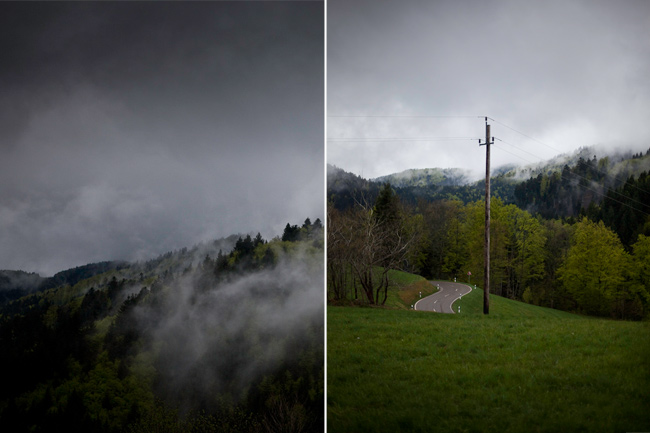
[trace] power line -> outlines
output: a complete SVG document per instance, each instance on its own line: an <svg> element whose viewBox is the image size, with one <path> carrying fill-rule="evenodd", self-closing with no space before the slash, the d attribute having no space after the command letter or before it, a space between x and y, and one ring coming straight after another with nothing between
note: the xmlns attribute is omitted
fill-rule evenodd
<svg viewBox="0 0 650 433"><path fill-rule="evenodd" d="M553 147L524 133L509 126L495 119L488 117L492 121L499 124L504 127L527 138L552 150L560 154L564 153L564 152ZM621 179L612 174L609 173L594 166L594 170L595 170L604 175L612 178L622 184L626 183L627 179ZM649 192L635 185L630 185L640 191L646 194L650 194Z"/></svg>
<svg viewBox="0 0 650 433"><path fill-rule="evenodd" d="M455 115L393 115L387 114L389 115L378 114L380 115L328 115L327 118L483 118L486 116L477 116Z"/></svg>
<svg viewBox="0 0 650 433"><path fill-rule="evenodd" d="M518 133L523 136L529 139L545 146L551 149L560 154L564 152L562 151L554 148L528 135L509 126L497 120L490 117L487 118L491 120L493 120L492 121L501 125L514 132Z"/></svg>
<svg viewBox="0 0 650 433"><path fill-rule="evenodd" d="M521 160L530 164L534 164L534 162L514 153L508 151L502 148L499 148L503 151L521 159ZM501 139L497 137L494 139L510 145L514 147L515 146L509 143L508 143ZM524 152L529 154L533 156L535 156L526 151L521 150ZM517 149L520 150L522 149Z"/></svg>
<svg viewBox="0 0 650 433"><path fill-rule="evenodd" d="M635 211L642 213L650 217L650 214L642 210L632 206L629 203L623 202L612 197L608 197L607 194L593 189L585 185L578 185L581 187L603 197L603 198L612 200ZM617 191L610 189L612 192L617 194L627 200L641 205L650 208L650 205L640 202ZM526 159L520 156L508 151L500 147L501 150L514 156L518 157L523 160L532 164L533 162ZM558 171L560 177L568 181L574 180L563 175L561 171ZM573 176L578 177L584 180L588 181L590 180L576 173L572 173ZM514 147L515 146L501 139L495 138L497 140ZM531 154L532 156L536 155Z"/></svg>
<svg viewBox="0 0 650 433"><path fill-rule="evenodd" d="M529 152L525 150L521 149L510 143L506 142L506 141L499 138L494 139L504 143L516 148L519 150L532 156L539 159L542 163L544 160L543 158ZM536 162L530 161L520 157L521 159L530 164L534 164ZM507 151L506 152L511 154L515 156L519 156Z"/></svg>
<svg viewBox="0 0 650 433"><path fill-rule="evenodd" d="M371 115L328 115L327 118L438 118L442 119L457 118L483 118L488 119L526 138L550 149L559 154L563 154L564 152L537 139L502 122L493 118L486 116L448 115L405 115L383 114L375 114ZM401 141L423 142L442 141L473 140L478 140L473 137L333 137L326 140L329 142L362 142L373 141L378 142ZM641 205L650 208L650 206L638 201L619 192L612 188L608 188L614 193L627 200ZM594 166L594 170L608 177L612 178L622 184L626 183L627 179L621 179ZM611 199L636 211L649 215L645 212L619 200L609 197ZM529 165L535 163L520 156L501 148L500 149L529 163ZM543 163L544 159L523 149L518 148L518 150L539 159ZM581 187L602 196L608 198L606 194L594 190L586 186ZM650 194L649 192L635 185L630 185L644 194ZM571 174L588 182L590 180L576 173ZM497 138L495 139L513 147L515 146L501 139ZM569 182L574 179L568 179L560 172L560 176Z"/></svg>
<svg viewBox="0 0 650 433"><path fill-rule="evenodd" d="M332 137L327 139L327 141L336 142L359 141L454 141L459 140L474 141L478 139L475 137Z"/></svg>

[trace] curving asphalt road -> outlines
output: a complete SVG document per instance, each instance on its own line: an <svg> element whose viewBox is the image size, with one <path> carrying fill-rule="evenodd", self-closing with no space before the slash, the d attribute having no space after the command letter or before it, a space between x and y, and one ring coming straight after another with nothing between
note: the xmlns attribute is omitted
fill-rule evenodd
<svg viewBox="0 0 650 433"><path fill-rule="evenodd" d="M415 310L426 311L430 311L442 313L453 313L452 304L463 295L467 294L472 290L470 286L460 283L456 283L444 281L431 281L429 282L435 285L439 285L440 289L437 293L418 300L414 307Z"/></svg>

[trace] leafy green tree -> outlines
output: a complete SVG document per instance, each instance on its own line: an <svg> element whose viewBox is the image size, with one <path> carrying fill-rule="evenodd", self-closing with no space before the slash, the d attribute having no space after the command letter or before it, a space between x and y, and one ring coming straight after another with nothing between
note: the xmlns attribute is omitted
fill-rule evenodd
<svg viewBox="0 0 650 433"><path fill-rule="evenodd" d="M441 245L442 263L441 270L449 279L456 278L462 278L463 272L467 267L468 253L469 248L467 244L466 229L465 221L467 220L467 207L461 205L459 201L455 201L458 205L458 210L451 218L448 224L446 224L446 229L441 237L447 239L447 242Z"/></svg>
<svg viewBox="0 0 650 433"><path fill-rule="evenodd" d="M328 234L331 238L331 251L328 246L328 258L339 266L335 269L328 265L330 272L335 271L337 275L329 281L334 285L335 297L339 296L345 284L346 272L352 272L354 283L358 283L368 304L385 304L387 297L387 291L389 283L388 271L392 269L403 269L409 267L409 261L413 259L413 250L421 231L417 226L421 218L416 215L412 221L403 215L400 209L399 202L391 188L387 186L382 190L383 196L372 207L367 203L361 204L340 214L331 213L328 217L333 216L328 224Z"/></svg>
<svg viewBox="0 0 650 433"><path fill-rule="evenodd" d="M328 245L327 252L327 298L336 301L347 298L353 298L348 292L350 284L350 274L349 270L350 264L350 250L349 245L353 238L349 232L350 227L347 224L347 217L343 214L353 212L349 209L343 212L338 210L330 203L328 203L327 210L327 241Z"/></svg>
<svg viewBox="0 0 650 433"><path fill-rule="evenodd" d="M520 300L526 288L530 288L531 300L539 298L533 294L538 290L536 284L542 280L545 274L544 259L545 259L544 250L547 238L544 226L527 212L520 209L513 205L506 205L503 214L511 241L507 265L507 273L510 277L508 284L511 298Z"/></svg>
<svg viewBox="0 0 650 433"><path fill-rule="evenodd" d="M459 273L458 278L467 278L467 273L471 272L472 276L472 280L477 282L483 280L484 254L485 209L483 202L474 202L465 206L464 213L464 217L461 222L458 241L461 246L455 251L450 251L457 264L462 266L457 272ZM499 200L492 200L492 209L497 209L499 205ZM491 246L492 255L499 242L492 241Z"/></svg>
<svg viewBox="0 0 650 433"><path fill-rule="evenodd" d="M558 272L560 281L575 300L577 309L587 314L602 315L615 314L617 302L626 299L625 274L629 265L630 257L625 251L617 235L610 230L601 222L595 223L583 218L576 226L570 249L566 260Z"/></svg>
<svg viewBox="0 0 650 433"><path fill-rule="evenodd" d="M459 201L442 200L431 202L420 200L417 207L423 219L423 231L422 242L426 251L421 270L422 276L429 278L442 278L449 275L449 271L445 270L445 257L449 256L451 259L451 249L455 247L458 248L458 232L453 230L459 227L460 212L462 205Z"/></svg>
<svg viewBox="0 0 650 433"><path fill-rule="evenodd" d="M531 294L531 302L539 305L566 310L570 308L571 302L566 291L558 280L557 271L566 258L570 245L571 231L571 226L558 220L549 220L543 222L545 229L546 239L543 249L545 270L543 279L537 287L537 290Z"/></svg>
<svg viewBox="0 0 650 433"><path fill-rule="evenodd" d="M639 235L637 241L633 246L633 251L631 272L634 283L631 288L630 305L627 312L635 319L641 319L650 315L650 237L643 235Z"/></svg>

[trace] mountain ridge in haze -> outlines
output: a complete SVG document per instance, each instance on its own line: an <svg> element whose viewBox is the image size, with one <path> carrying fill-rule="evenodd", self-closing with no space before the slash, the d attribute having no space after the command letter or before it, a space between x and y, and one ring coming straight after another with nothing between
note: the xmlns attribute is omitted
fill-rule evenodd
<svg viewBox="0 0 650 433"><path fill-rule="evenodd" d="M630 159L634 159L643 156L643 152L635 153L629 150L604 149L597 146L587 146L578 148L572 152L563 153L539 162L522 165L512 163L496 166L491 169L491 177L505 176L523 180L541 173L548 173L554 171L561 171L564 165L573 166L577 164L580 159L591 159L599 155L603 158L607 158L609 163L615 165ZM419 169L413 168L368 179L372 182L389 183L395 187L411 187L426 186L434 184L441 186L462 186L477 182L484 178L484 172L479 175L473 171L457 167L449 168L432 167ZM631 170L629 174L639 175L640 170ZM612 167L616 172L623 171L620 167Z"/></svg>
<svg viewBox="0 0 650 433"><path fill-rule="evenodd" d="M505 203L512 203L533 213L539 212L546 218L575 217L593 203L602 203L609 190L620 188L633 177L637 177L650 170L650 151L634 153L629 150L604 151L600 148L592 146L580 148L571 153L562 154L540 163L523 166L507 165L498 167L492 170L491 180L492 196L501 198ZM362 196L369 201L374 200L381 184L388 182L394 187L403 201L413 204L422 199L429 201L444 199L456 199L466 203L484 199L485 183L483 179L475 180L471 178L471 173L462 169L443 169L439 168L411 169L372 179L365 179L334 166L328 165L328 200L339 209L349 207ZM602 152L599 160L597 153Z"/></svg>
<svg viewBox="0 0 650 433"><path fill-rule="evenodd" d="M395 187L418 186L424 186L432 184L443 186L459 186L468 184L475 180L472 175L471 171L458 168L426 168L422 169L409 169L396 173L371 179L370 181L384 183L388 182Z"/></svg>

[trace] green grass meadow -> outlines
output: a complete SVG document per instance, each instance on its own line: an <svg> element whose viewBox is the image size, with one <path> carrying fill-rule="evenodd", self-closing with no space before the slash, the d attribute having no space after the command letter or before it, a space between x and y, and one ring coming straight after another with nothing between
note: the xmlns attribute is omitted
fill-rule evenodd
<svg viewBox="0 0 650 433"><path fill-rule="evenodd" d="M397 289L389 298L395 309L327 306L327 431L335 432L650 432L650 324L589 318L491 296L490 315L482 315L483 291L473 291L454 304L455 312L461 304L461 314L440 314L408 310L409 300L402 299ZM404 283L424 285L420 278L405 277Z"/></svg>

